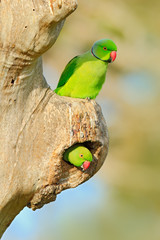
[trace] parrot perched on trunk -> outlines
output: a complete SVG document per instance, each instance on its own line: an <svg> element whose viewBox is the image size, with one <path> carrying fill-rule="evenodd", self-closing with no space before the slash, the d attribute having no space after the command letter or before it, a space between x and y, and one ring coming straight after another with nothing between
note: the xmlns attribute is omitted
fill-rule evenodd
<svg viewBox="0 0 160 240"><path fill-rule="evenodd" d="M64 160L69 162L75 166L80 167L85 171L89 167L91 162L92 162L93 158L91 153L88 149L88 148L85 147L81 144L76 144L65 151L64 156L63 155Z"/></svg>
<svg viewBox="0 0 160 240"><path fill-rule="evenodd" d="M101 89L103 84L105 80L107 68L109 63L113 62L115 60L117 51L117 47L113 41L109 39L103 39L94 43L91 49L87 52L81 55L75 57L68 63L63 72L61 76L58 84L56 89L54 90L58 95L62 96L66 96L74 98L84 98L95 99Z"/></svg>

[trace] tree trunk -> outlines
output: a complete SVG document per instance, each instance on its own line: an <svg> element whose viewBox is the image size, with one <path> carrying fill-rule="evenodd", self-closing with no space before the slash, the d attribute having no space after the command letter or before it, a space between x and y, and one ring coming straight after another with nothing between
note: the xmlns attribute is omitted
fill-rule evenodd
<svg viewBox="0 0 160 240"><path fill-rule="evenodd" d="M108 141L106 125L102 115L101 110L94 100L91 101L57 96L49 87L43 77L41 55L53 45L64 23L64 19L77 8L76 0L1 0L0 4L0 119L0 214L0 236L1 236L17 214L27 205L34 210L41 207L45 204L56 199L56 195L65 189L75 187L88 179L99 170L105 159L108 148ZM63 160L63 154L66 149L78 142L82 142L90 149L94 156L94 160L88 170L84 172Z"/></svg>

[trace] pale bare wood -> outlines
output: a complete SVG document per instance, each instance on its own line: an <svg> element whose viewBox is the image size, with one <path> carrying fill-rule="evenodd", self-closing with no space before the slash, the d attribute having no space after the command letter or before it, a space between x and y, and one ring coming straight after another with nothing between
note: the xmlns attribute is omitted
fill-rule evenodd
<svg viewBox="0 0 160 240"><path fill-rule="evenodd" d="M75 187L88 179L99 170L105 159L108 149L108 139L106 125L100 108L93 99L91 101L57 96L49 87L43 77L41 55L54 44L67 16L76 9L77 5L76 0L0 0L0 107L0 216L0 237L2 235L17 214L27 205L34 210L41 207L45 204L56 199L56 195L65 189ZM85 172L63 161L63 154L65 149L78 142L83 142L92 151L94 158L90 168Z"/></svg>

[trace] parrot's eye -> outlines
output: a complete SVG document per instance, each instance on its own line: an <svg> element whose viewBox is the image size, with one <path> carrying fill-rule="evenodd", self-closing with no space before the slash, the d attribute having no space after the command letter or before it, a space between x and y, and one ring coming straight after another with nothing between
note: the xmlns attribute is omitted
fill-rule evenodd
<svg viewBox="0 0 160 240"><path fill-rule="evenodd" d="M106 47L102 47L104 48L102 49L106 51L108 49Z"/></svg>
<svg viewBox="0 0 160 240"><path fill-rule="evenodd" d="M80 158L83 158L83 154L80 154Z"/></svg>

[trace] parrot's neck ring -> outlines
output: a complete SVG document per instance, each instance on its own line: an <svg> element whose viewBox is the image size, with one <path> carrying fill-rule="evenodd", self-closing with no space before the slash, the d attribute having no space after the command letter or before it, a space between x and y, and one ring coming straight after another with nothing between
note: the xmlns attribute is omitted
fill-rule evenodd
<svg viewBox="0 0 160 240"><path fill-rule="evenodd" d="M96 56L93 51L93 47L92 46L91 52L93 56L100 60L104 62L108 62L107 63L111 62L111 59L105 60L102 59Z"/></svg>

